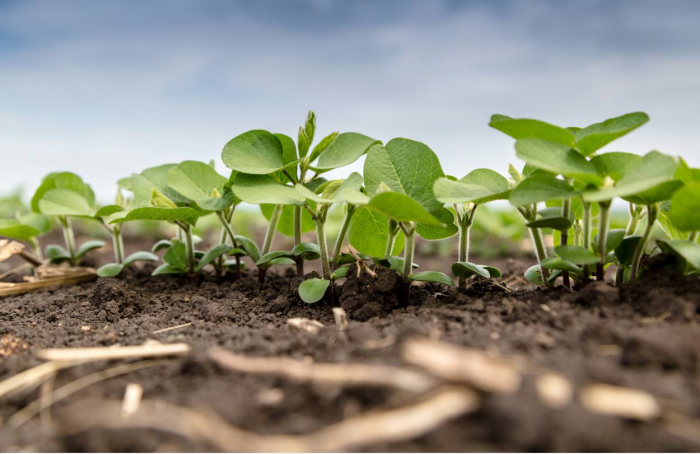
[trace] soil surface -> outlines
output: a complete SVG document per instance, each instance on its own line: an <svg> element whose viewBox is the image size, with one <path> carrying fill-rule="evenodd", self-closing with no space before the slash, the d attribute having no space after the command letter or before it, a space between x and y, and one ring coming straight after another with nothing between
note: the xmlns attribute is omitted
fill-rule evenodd
<svg viewBox="0 0 700 454"><path fill-rule="evenodd" d="M189 354L160 365L111 378L85 388L51 407L52 422L36 417L16 429L7 422L13 414L40 397L36 388L0 400L0 449L6 451L173 451L212 450L212 445L166 431L141 428L94 427L76 432L75 422L86 415L76 413L95 399L122 400L128 383L141 384L144 399L209 411L236 427L264 435L308 434L352 417L405 404L413 398L385 388L310 384L281 377L232 372L215 364L206 354L210 346L253 357L277 356L317 362L395 365L410 368L399 355L403 341L419 336L524 360L532 368L557 372L579 387L595 382L646 390L690 422L700 417L700 280L649 270L646 281L618 288L596 281L575 292L559 287L548 291L516 287L527 263L502 263L505 273L498 281L474 279L464 291L435 284L413 287L411 304L404 306L394 273L378 267L376 279L363 272L358 279L354 264L345 282L334 289L335 303L345 309L350 323L345 333L336 330L331 304L306 305L297 297L298 278L269 272L267 283L259 287L254 270L246 273L242 281L217 283L210 277L147 276L153 265L130 271L120 278L101 279L91 283L0 299L0 382L42 362L34 354L43 348L138 345L152 339L164 343L185 342L193 348ZM528 376L513 394L482 394L478 410L442 423L428 433L412 439L361 446L363 451L698 451L700 429L669 428L668 419L657 418L644 422L590 412L575 398L558 410L544 405ZM94 372L127 363L123 361L97 361L62 370L56 377L55 389ZM300 332L289 328L286 320L299 316L324 324L317 333ZM189 323L184 327L154 334L158 330Z"/></svg>

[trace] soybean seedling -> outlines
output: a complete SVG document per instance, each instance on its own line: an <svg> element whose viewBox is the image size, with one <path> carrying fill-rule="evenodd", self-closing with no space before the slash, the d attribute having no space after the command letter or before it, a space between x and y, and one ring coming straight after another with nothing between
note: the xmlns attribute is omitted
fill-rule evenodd
<svg viewBox="0 0 700 454"><path fill-rule="evenodd" d="M52 226L50 218L46 216L34 213L28 213L24 214L18 214L15 219L0 219L0 235L8 238L25 242L30 245L34 253L34 257L25 253L20 255L33 266L37 266L41 265L44 259L39 240L39 237L46 234L50 231Z"/></svg>
<svg viewBox="0 0 700 454"><path fill-rule="evenodd" d="M459 240L458 261L452 265L452 271L458 278L459 288L466 288L466 281L469 276L478 275L484 277L500 277L500 271L494 267L479 265L469 262L470 231L477 208L490 201L502 199L507 199L510 194L509 184L506 178L489 169L476 169L459 180L454 180L444 177L437 179L434 184L433 191L438 201L453 205L459 230Z"/></svg>
<svg viewBox="0 0 700 454"><path fill-rule="evenodd" d="M527 119L515 119L501 115L493 115L489 125L509 135L517 140L516 147L517 155L531 166L558 175L562 175L569 184L576 183L601 187L607 182L596 174L595 170L586 158L612 141L625 135L648 121L648 116L642 112L635 112L594 124L584 128L563 128L537 120ZM607 244L607 235L609 223L609 209L612 202L600 200L599 230L601 259L598 268L598 279L603 279L603 266L605 262L604 251ZM591 206L589 201L582 199L583 217L583 248L591 249ZM561 218L569 219L571 199L563 199L561 206ZM569 229L561 230L560 245L567 245ZM567 271L563 274L566 286L568 284ZM584 277L587 277L587 267L584 267Z"/></svg>
<svg viewBox="0 0 700 454"><path fill-rule="evenodd" d="M84 243L80 247L76 247L71 218L76 217L95 219L96 209L94 192L78 175L68 172L60 173L53 173L46 176L32 198L31 207L33 212L49 216L55 216L63 229L65 248L57 245L50 245L46 247L46 255L52 263L69 262L72 266L76 265L85 254L91 250L103 247L105 242L97 240L91 240Z"/></svg>
<svg viewBox="0 0 700 454"><path fill-rule="evenodd" d="M321 140L312 148L316 130L316 115L310 111L304 125L299 128L297 144L285 134L275 134L262 130L252 130L238 136L227 143L222 152L222 160L226 166L240 173L234 182L234 188L244 184L253 188L258 180L263 185L267 181L261 177L266 176L278 183L295 185L299 184L316 187L312 180L318 180L320 175L328 171L351 164L361 157L374 145L381 142L364 135L352 132L344 133L333 132ZM306 225L313 229L313 223L302 207L303 204L291 203L289 208L284 209L275 217L276 208L269 210L271 220L277 223L276 228L283 233L293 235L295 247L301 245L305 217L307 220ZM301 255L296 258L298 277L304 276L304 257ZM291 215L291 227L289 230L280 227L290 225L285 218ZM252 174L259 178L249 178ZM263 246L263 255L267 254Z"/></svg>

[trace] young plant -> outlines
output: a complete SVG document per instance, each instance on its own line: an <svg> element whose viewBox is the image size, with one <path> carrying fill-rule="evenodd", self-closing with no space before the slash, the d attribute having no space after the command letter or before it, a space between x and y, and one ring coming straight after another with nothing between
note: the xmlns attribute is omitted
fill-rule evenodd
<svg viewBox="0 0 700 454"><path fill-rule="evenodd" d="M46 176L32 198L31 207L34 213L50 216L55 216L62 227L64 235L65 248L57 245L48 245L45 253L52 263L60 263L66 261L75 266L85 254L91 250L103 247L105 242L95 240L87 241L78 248L76 247L74 234L71 221L72 217L95 219L96 210L94 192L78 175L67 172L53 173Z"/></svg>
<svg viewBox="0 0 700 454"><path fill-rule="evenodd" d="M597 202L611 200L615 197L619 197L633 204L646 207L647 225L641 238L636 246L630 267L630 279L635 280L638 274L644 252L651 236L652 230L659 213L659 203L671 199L674 193L683 185L682 181L673 179L678 163L675 158L653 151L629 163L624 169L619 180L609 187L604 187L594 190L589 190L583 193L583 199L590 202Z"/></svg>
<svg viewBox="0 0 700 454"><path fill-rule="evenodd" d="M228 142L222 152L222 159L226 166L240 173L240 178L249 182L243 174L266 176L281 184L301 184L307 187L323 173L353 163L368 151L373 146L381 142L358 133L343 133L333 132L318 142L312 149L316 128L316 117L313 112L309 112L304 126L299 128L298 138L296 146L291 138L283 134L272 134L263 130L253 130L240 135ZM287 230L279 228L290 224L285 218L291 215L291 230L295 246L299 246L304 228L304 217L308 218L306 224L313 228L313 223L300 204L292 203L290 208L283 209L278 219L278 230L285 234L291 233ZM298 277L304 276L303 255L296 258ZM270 206L269 214L274 210ZM234 187L239 184L235 180Z"/></svg>
<svg viewBox="0 0 700 454"><path fill-rule="evenodd" d="M0 219L0 235L12 239L25 242L29 244L34 252L34 257L26 253L21 256L32 265L37 266L41 265L44 259L39 240L39 237L46 234L51 230L52 226L50 218L43 215L32 213L26 214L18 214L15 219Z"/></svg>
<svg viewBox="0 0 700 454"><path fill-rule="evenodd" d="M351 223L350 243L360 252L367 253L363 248L367 243L353 243L354 238L382 234L386 241L382 258L395 263L400 259L391 255L395 248L395 240L399 230L405 238L404 255L401 272L404 285L404 301L407 305L410 298L410 283L415 280L440 282L452 284L451 279L442 273L429 272L411 273L412 268L416 233L427 240L436 240L450 237L456 234L458 229L454 222L454 215L444 207L444 203L437 200L432 190L436 180L444 175L438 159L432 150L424 144L407 139L397 138L387 143L386 147L375 146L369 152L364 165L364 176L366 192L372 198L365 208L384 218L385 222L378 222L369 227L367 222ZM385 232L377 231L376 225L387 226Z"/></svg>
<svg viewBox="0 0 700 454"><path fill-rule="evenodd" d="M648 116L642 112L635 112L594 124L584 128L563 128L537 120L527 119L515 119L501 115L494 115L489 125L509 135L517 140L516 147L517 155L531 166L558 175L562 175L570 185L575 181L581 184L598 188L609 185L609 181L598 176L594 166L586 158L614 140L625 135L648 121ZM607 237L609 222L609 209L612 201L600 200L600 249L601 256L598 268L597 278L602 281L605 261L604 251L607 244ZM589 201L582 199L583 217L583 248L591 249L591 206ZM561 205L561 217L568 220L571 206L571 199L564 199ZM567 245L569 228L561 231L560 245ZM565 286L568 284L567 271L564 271ZM584 267L584 278L587 278L587 267Z"/></svg>
<svg viewBox="0 0 700 454"><path fill-rule="evenodd" d="M294 187L301 197L306 198L307 204L303 206L310 214L316 225L318 251L322 265L322 279L311 279L303 282L299 288L299 293L303 301L307 303L314 303L321 300L325 295L329 295L332 302L332 275L331 262L328 251L325 228L328 212L333 203L346 203L351 206L368 204L369 198L361 192L363 180L359 174L353 173L345 180L333 180L318 187L314 192L299 183ZM337 242L341 244L343 240L341 235ZM330 295L326 290L331 287Z"/></svg>
<svg viewBox="0 0 700 454"><path fill-rule="evenodd" d="M433 191L438 201L453 205L459 230L459 240L458 261L452 265L452 271L458 278L459 288L466 288L466 279L473 275L480 275L484 277L500 277L500 272L497 268L475 264L469 261L470 230L478 207L490 201L509 198L510 192L508 180L496 172L489 169L476 169L461 179L456 181L446 177L439 178L434 182Z"/></svg>

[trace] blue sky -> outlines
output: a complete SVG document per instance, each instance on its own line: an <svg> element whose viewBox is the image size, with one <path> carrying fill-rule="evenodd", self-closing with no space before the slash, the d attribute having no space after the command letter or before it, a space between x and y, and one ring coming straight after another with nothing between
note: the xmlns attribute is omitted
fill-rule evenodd
<svg viewBox="0 0 700 454"><path fill-rule="evenodd" d="M505 173L509 161L515 162L512 140L486 126L492 113L544 119L564 126L582 126L631 111L645 110L652 122L606 149L641 153L654 149L685 156L693 165L700 165L700 1L688 0L621 0L383 1L281 0L235 1L136 0L106 1L82 0L0 0L0 154L5 171L0 181L0 193L21 186L32 192L43 175L54 170L74 170L91 183L104 202L112 197L117 179L152 165L189 159L220 161L221 148L230 139L246 130L260 128L293 135L310 108L318 114L318 135L336 130L361 132L385 141L398 136L423 141L439 154L446 172L460 177L476 167L490 167ZM335 175L362 169L359 163Z"/></svg>

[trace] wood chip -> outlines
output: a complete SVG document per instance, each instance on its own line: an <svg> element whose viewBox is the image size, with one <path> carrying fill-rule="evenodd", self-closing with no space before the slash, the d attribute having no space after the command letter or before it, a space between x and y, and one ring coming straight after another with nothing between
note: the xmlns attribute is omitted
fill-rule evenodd
<svg viewBox="0 0 700 454"><path fill-rule="evenodd" d="M96 426L117 429L148 428L176 434L205 444L214 450L228 452L324 452L355 451L374 445L416 439L428 433L448 421L474 411L479 407L479 398L474 392L464 388L442 388L431 396L409 405L389 410L372 412L345 420L306 435L260 435L230 425L219 416L209 411L197 411L160 402L143 402L139 411L127 419L113 417L119 406L116 402L90 400L74 404L63 412L69 422L64 426L69 429L64 435L81 432Z"/></svg>
<svg viewBox="0 0 700 454"><path fill-rule="evenodd" d="M428 371L433 375L452 382L466 383L482 391L498 393L512 393L519 389L521 381L521 376L516 367L508 361L489 355L483 352L427 339L412 339L405 342L401 351L401 355L405 361Z"/></svg>
<svg viewBox="0 0 700 454"><path fill-rule="evenodd" d="M109 360L118 359L148 357L154 357L176 355L186 355L190 349L189 345L182 343L175 344L151 344L139 346L99 347L77 348L49 349L42 350L37 353L37 357L47 360L62 361Z"/></svg>
<svg viewBox="0 0 700 454"><path fill-rule="evenodd" d="M586 386L579 391L579 398L584 407L591 412L613 415L635 420L648 421L657 418L661 412L660 406L654 396L644 391L628 388L603 384L595 384Z"/></svg>
<svg viewBox="0 0 700 454"><path fill-rule="evenodd" d="M536 379L536 387L538 394L545 405L553 409L557 409L562 408L569 404L573 396L573 386L569 380L560 375L551 373L547 373Z"/></svg>
<svg viewBox="0 0 700 454"><path fill-rule="evenodd" d="M348 320L346 312L342 307L336 307L332 309L335 321L336 326L339 332L346 331L348 327Z"/></svg>
<svg viewBox="0 0 700 454"><path fill-rule="evenodd" d="M171 327L160 329L153 332L151 333L153 334L157 334L170 331L187 327L192 325L191 321L190 323L187 323Z"/></svg>
<svg viewBox="0 0 700 454"><path fill-rule="evenodd" d="M5 239L0 239L0 262L8 259L14 255L21 253L25 249L25 245L19 242L11 240Z"/></svg>
<svg viewBox="0 0 700 454"><path fill-rule="evenodd" d="M311 334L318 334L324 326L323 324L315 320L310 319L306 318L291 318L287 320L287 327L294 331L306 333Z"/></svg>
<svg viewBox="0 0 700 454"><path fill-rule="evenodd" d="M122 418L127 418L129 417L138 411L143 393L143 387L139 384L135 383L131 383L126 386L124 398L122 402L121 413Z"/></svg>
<svg viewBox="0 0 700 454"><path fill-rule="evenodd" d="M79 363L75 361L53 361L44 363L10 377L0 383L0 397L13 394L22 390L35 387L51 377L59 370L69 367Z"/></svg>
<svg viewBox="0 0 700 454"><path fill-rule="evenodd" d="M222 367L239 372L253 374L282 376L295 381L348 386L386 386L413 392L425 392L435 386L435 380L424 374L406 369L390 366L363 364L353 364L313 363L280 357L257 358L234 354L218 347L211 347L208 353L209 357Z"/></svg>
<svg viewBox="0 0 700 454"><path fill-rule="evenodd" d="M97 276L93 268L84 268L82 272L39 280L31 276L32 282L14 283L0 283L0 297L22 294L32 291L41 290L49 287L71 285L96 280Z"/></svg>

